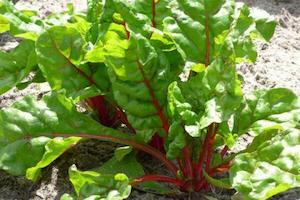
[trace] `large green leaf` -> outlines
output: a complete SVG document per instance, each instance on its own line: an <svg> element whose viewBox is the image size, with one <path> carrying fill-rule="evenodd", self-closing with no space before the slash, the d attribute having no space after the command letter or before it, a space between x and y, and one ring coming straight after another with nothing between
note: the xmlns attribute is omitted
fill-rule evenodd
<svg viewBox="0 0 300 200"><path fill-rule="evenodd" d="M0 168L14 175L25 175L28 168L27 174L28 178L35 180L39 173L40 169L48 165L66 150L76 143L78 140L77 138L69 139L52 139L55 133L68 134L76 135L80 130L80 133L96 134L110 136L115 136L119 138L128 139L128 136L115 130L104 127L89 117L76 111L76 106L62 95L53 95L51 96L45 96L43 101L37 101L31 97L26 97L22 100L14 104L12 107L6 108L0 111Z"/></svg>
<svg viewBox="0 0 300 200"><path fill-rule="evenodd" d="M77 195L80 199L84 199L89 197L89 199L113 200L121 200L125 199L129 196L131 191L131 187L129 184L129 180L125 174L107 175L103 175L97 172L91 171L86 171L82 172L77 169L76 166L72 166L69 171L70 179L75 189Z"/></svg>
<svg viewBox="0 0 300 200"><path fill-rule="evenodd" d="M87 97L99 95L100 93L99 88L93 78L93 71L97 71L87 64L83 63L84 59L86 43L79 32L75 28L59 26L54 26L41 35L38 39L36 45L39 65L47 80L50 84L53 90L65 90L67 95L74 98L78 97L82 99Z"/></svg>
<svg viewBox="0 0 300 200"><path fill-rule="evenodd" d="M135 35L131 35L130 39L127 39L126 33L123 25L111 24L110 28L103 40L105 56L105 63L109 68L109 74L112 84L113 91L116 102L125 110L129 121L136 130L138 135L145 141L150 140L153 134L157 132L162 132L163 125L161 115L166 115L166 102L168 85L173 81L177 79L180 71L181 58L174 45L168 36L159 34L153 34L150 40L139 34Z"/></svg>
<svg viewBox="0 0 300 200"><path fill-rule="evenodd" d="M187 60L197 63L204 63L207 58L207 55L213 55L208 59L212 62L215 57L224 57L222 58L233 60L233 62L248 61L252 62L256 60L256 52L254 46L253 39L256 37L252 37L254 33L258 33L264 37L268 41L273 34L275 29L275 21L267 14L258 14L256 10L250 11L247 6L240 3L237 3L233 0L219 0L209 1L203 0L196 2L192 2L189 0L170 0L169 6L172 12L172 16L165 18L165 30L169 32L175 40L179 46L185 53Z"/></svg>
<svg viewBox="0 0 300 200"><path fill-rule="evenodd" d="M23 80L30 72L33 68L33 67L37 65L36 60L36 56L33 42L24 40L17 48L8 53L0 51L0 94L2 94L6 92L15 86Z"/></svg>
<svg viewBox="0 0 300 200"><path fill-rule="evenodd" d="M279 125L283 128L292 127L296 126L300 119L300 105L298 97L291 91L287 89L276 89L256 91L246 96L241 106L235 115L234 125L233 132L240 135L248 131L250 134L256 135L263 131L264 129Z"/></svg>
<svg viewBox="0 0 300 200"><path fill-rule="evenodd" d="M245 196L245 199L253 200L260 199L262 200L267 199L279 193L295 187L300 187L300 175L299 171L300 165L299 161L300 157L299 151L300 147L300 131L297 129L290 129L285 131L276 130L263 132L255 138L252 145L242 153L235 157L234 163L230 170L230 179L233 187Z"/></svg>

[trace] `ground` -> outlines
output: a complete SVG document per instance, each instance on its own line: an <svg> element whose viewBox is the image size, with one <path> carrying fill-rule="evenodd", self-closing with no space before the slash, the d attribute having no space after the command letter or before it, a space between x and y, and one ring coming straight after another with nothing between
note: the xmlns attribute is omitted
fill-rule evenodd
<svg viewBox="0 0 300 200"><path fill-rule="evenodd" d="M276 17L279 23L275 35L269 44L262 43L258 43L259 58L255 64L242 65L238 67L240 73L244 78L244 90L246 93L254 89L280 87L284 87L292 89L296 94L300 96L300 11L300 0L242 0L250 5L250 6L265 10ZM79 168L83 169L97 165L108 159L112 152L111 144L95 141L91 141L81 144L71 151L66 153L52 165L46 168L40 181L34 184L21 177L12 177L0 171L0 200L29 200L43 200L45 199L50 200L59 199L62 194L66 192L74 192L67 178L67 170L70 165L75 163ZM60 11L65 9L68 0L23 0L18 3L23 3L31 9L37 8L42 16L46 15L53 11ZM15 88L7 94L0 96L0 108L9 105L15 100L20 98L25 94L30 94L37 95L47 89L42 86L34 86L24 91L19 91ZM133 191L132 195L129 199L159 200L184 199L201 199L202 197L191 195L190 198L186 196L173 198L144 193L140 191ZM17 41L12 39L5 35L0 36L0 49L4 50L8 50L17 45ZM300 191L296 189L274 197L273 199L284 200L293 200L300 199ZM232 199L240 199L237 197L231 197L232 192L215 191L215 195L219 200ZM85 9L85 2L82 0L73 0L77 9ZM241 141L241 145L247 144L247 137L245 141Z"/></svg>

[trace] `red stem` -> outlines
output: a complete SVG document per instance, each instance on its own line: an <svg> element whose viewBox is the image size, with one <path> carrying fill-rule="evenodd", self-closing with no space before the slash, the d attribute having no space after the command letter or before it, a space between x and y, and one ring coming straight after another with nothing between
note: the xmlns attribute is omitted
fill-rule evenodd
<svg viewBox="0 0 300 200"><path fill-rule="evenodd" d="M206 156L209 143L209 138L212 133L213 129L213 127L211 124L208 128L208 129L202 148L202 150L199 156L198 163L196 166L194 172L195 170L196 176L195 176L198 180L202 175L202 167L204 163L205 158Z"/></svg>
<svg viewBox="0 0 300 200"><path fill-rule="evenodd" d="M220 164L220 165L213 168L208 172L208 175L212 177L216 175L215 174L220 172L223 173L227 172L230 168L231 166L231 162L227 163ZM197 183L195 187L195 191L198 192L203 189L205 189L208 185L206 179L203 177L201 177L201 181Z"/></svg>
<svg viewBox="0 0 300 200"><path fill-rule="evenodd" d="M223 160L225 156L229 149L229 148L226 144L220 153L222 160Z"/></svg>
<svg viewBox="0 0 300 200"><path fill-rule="evenodd" d="M51 135L54 137L79 137L92 139L96 139L100 140L109 141L117 143L129 145L141 151L143 151L149 154L163 162L170 171L176 176L177 176L177 172L178 170L177 166L166 158L166 155L154 148L149 145L140 143L137 142L129 139L120 138L108 135L102 135L82 134L65 134L55 133Z"/></svg>
<svg viewBox="0 0 300 200"><path fill-rule="evenodd" d="M128 38L129 40L131 35L128 29L128 26L126 22L124 22L123 25L125 29L126 33L127 40Z"/></svg>
<svg viewBox="0 0 300 200"><path fill-rule="evenodd" d="M145 176L135 179L134 181L130 183L130 185L135 186L136 186L142 183L147 182L155 181L158 182L170 183L175 185L179 187L181 187L185 184L184 183L182 180L165 176L161 175L145 175Z"/></svg>
<svg viewBox="0 0 300 200"><path fill-rule="evenodd" d="M98 114L98 115L100 119L101 124L105 125L106 126L111 126L111 120L109 118L109 112L107 108L107 105L105 104L105 100L103 96L97 96L89 98L89 104L97 110Z"/></svg>
<svg viewBox="0 0 300 200"><path fill-rule="evenodd" d="M162 137L158 136L160 135L156 133L152 138L152 139L150 143L151 145L160 151L164 153L165 153L164 145L164 141Z"/></svg>
<svg viewBox="0 0 300 200"><path fill-rule="evenodd" d="M188 179L191 180L192 180L194 176L193 173L193 169L191 159L190 150L188 145L184 147L183 151L183 155L185 164L185 168L187 175Z"/></svg>
<svg viewBox="0 0 300 200"><path fill-rule="evenodd" d="M177 160L179 167L182 172L184 177L187 177L187 172L185 168L184 167L183 160L178 158Z"/></svg>
<svg viewBox="0 0 300 200"><path fill-rule="evenodd" d="M156 19L155 21L156 13L156 5L155 0L152 0L152 25L155 29L156 27Z"/></svg>
<svg viewBox="0 0 300 200"><path fill-rule="evenodd" d="M215 138L217 131L218 128L216 124L214 123L213 125L212 123L213 129L212 133L210 133L209 138L208 144L207 157L206 162L206 166L205 168L206 172L209 172L212 159L213 155L213 151L214 151L213 149Z"/></svg>

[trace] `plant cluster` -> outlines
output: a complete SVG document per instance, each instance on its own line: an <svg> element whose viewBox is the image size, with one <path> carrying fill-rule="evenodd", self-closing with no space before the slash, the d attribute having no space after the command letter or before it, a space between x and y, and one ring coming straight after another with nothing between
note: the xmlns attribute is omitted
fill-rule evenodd
<svg viewBox="0 0 300 200"><path fill-rule="evenodd" d="M233 188L247 199L265 199L292 188L300 186L300 132L299 128L300 110L300 99L292 92L284 88L255 91L244 96L241 87L241 78L236 69L237 64L245 62L255 62L257 56L254 40L259 39L267 41L272 37L276 24L273 18L263 11L249 8L243 4L228 0L88 0L87 12L76 13L70 4L66 12L53 14L41 19L35 11L18 9L9 0L0 0L0 33L8 32L13 36L21 39L19 45L9 52L0 52L0 95L17 86L20 90L33 83L48 82L52 91L39 100L35 97L29 96L0 111L0 168L15 176L24 176L33 181L38 180L42 170L73 146L87 139L97 139L126 145L116 149L113 157L103 165L89 171L81 171L73 165L69 170L70 180L75 187L76 196L66 194L61 199L98 199L119 200L128 198L132 187L150 188L163 193L171 192L162 183L174 184L179 190L186 192L205 192L213 186L229 189ZM157 174L145 174L143 167L137 160L137 151L142 151L161 161L169 171L169 175ZM237 144L238 139L247 133L254 137L252 143L240 152L230 152ZM79 112L77 108L78 103L86 105L86 112ZM221 175L229 173L229 178L220 179Z"/></svg>

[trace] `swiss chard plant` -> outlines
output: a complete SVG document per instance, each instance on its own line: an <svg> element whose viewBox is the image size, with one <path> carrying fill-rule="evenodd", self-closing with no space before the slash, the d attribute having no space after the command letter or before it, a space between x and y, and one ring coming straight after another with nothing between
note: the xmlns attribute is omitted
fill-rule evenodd
<svg viewBox="0 0 300 200"><path fill-rule="evenodd" d="M243 96L240 77L236 70L237 63L255 62L257 54L253 40L269 41L273 34L276 24L273 18L263 11L249 8L243 4L228 0L88 0L87 11L76 14L70 4L68 11L40 18L36 11L17 9L9 0L0 0L0 33L7 32L20 39L19 46L8 52L0 52L0 95L16 86L21 89L33 83L48 82L52 90L38 101L36 97L29 96L0 111L0 168L15 176L24 176L33 181L38 180L43 169L76 144L87 139L98 139L124 145L116 149L113 157L103 165L89 171L81 171L74 165L69 168L70 179L77 194L66 194L61 199L113 199L119 200L128 198L132 187L139 187L169 193L161 184L165 183L172 184L182 192L204 192L214 187L234 189L246 199L266 199L294 187L300 187L300 125L300 102L298 97L287 89L258 90ZM168 170L169 174L147 174L136 155L139 150L162 162ZM254 140L241 151L234 151L237 141L245 134L250 134ZM85 105L85 111L78 111L78 105Z"/></svg>

